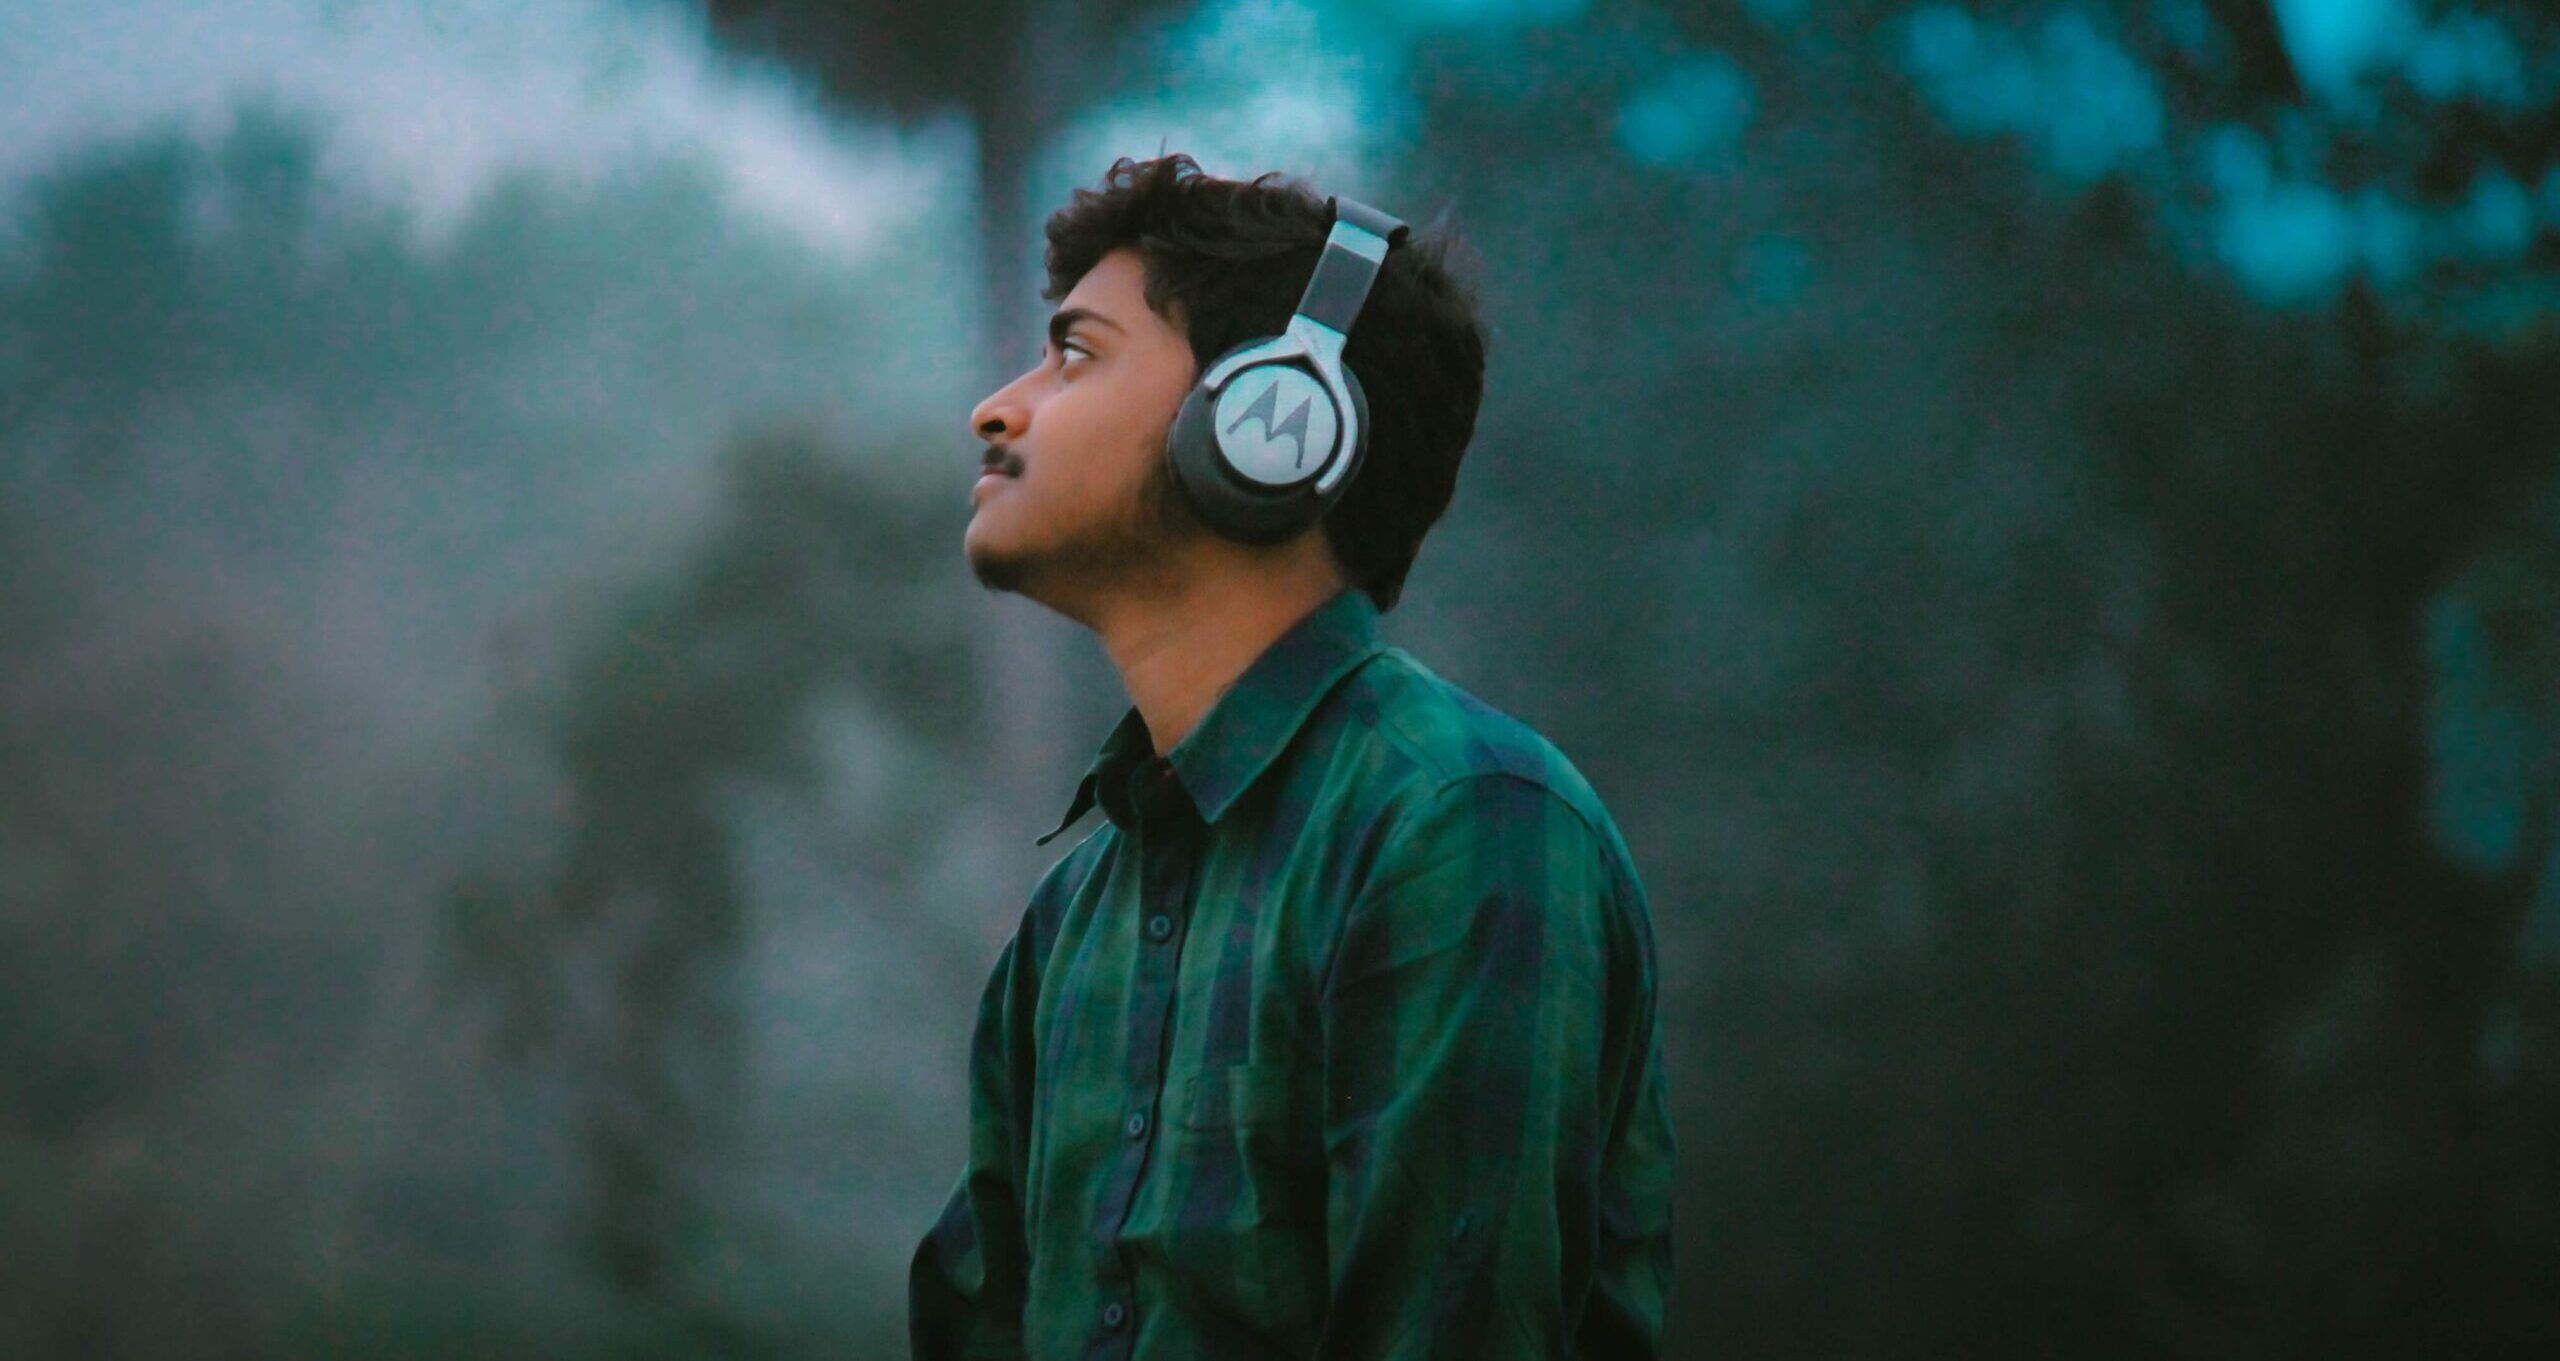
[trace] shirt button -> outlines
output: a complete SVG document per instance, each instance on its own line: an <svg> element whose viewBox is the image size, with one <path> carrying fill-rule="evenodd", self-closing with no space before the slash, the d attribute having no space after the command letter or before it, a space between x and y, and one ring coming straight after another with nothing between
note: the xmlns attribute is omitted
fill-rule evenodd
<svg viewBox="0 0 2560 1361"><path fill-rule="evenodd" d="M1104 1307L1101 1314L1102 1323L1106 1329L1117 1329L1126 1321L1127 1311L1122 1303L1114 1301Z"/></svg>
<svg viewBox="0 0 2560 1361"><path fill-rule="evenodd" d="M1174 926L1172 919L1168 915L1158 914L1149 918L1145 928L1150 940L1161 943L1167 940L1173 934Z"/></svg>
<svg viewBox="0 0 2560 1361"><path fill-rule="evenodd" d="M1124 1126L1127 1136L1134 1140L1144 1137L1149 1119L1144 1111L1138 1111L1130 1114Z"/></svg>

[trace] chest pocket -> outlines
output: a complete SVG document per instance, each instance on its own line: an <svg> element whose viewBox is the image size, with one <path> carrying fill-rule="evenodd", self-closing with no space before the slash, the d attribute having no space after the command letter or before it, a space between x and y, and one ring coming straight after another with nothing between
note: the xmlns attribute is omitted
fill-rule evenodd
<svg viewBox="0 0 2560 1361"><path fill-rule="evenodd" d="M1206 1068L1181 1079L1166 1181L1172 1220L1184 1229L1240 1231L1306 1226L1321 1232L1324 1220L1320 1133L1310 1126L1316 1111L1293 1100L1294 1072L1278 1063L1243 1063Z"/></svg>
<svg viewBox="0 0 2560 1361"><path fill-rule="evenodd" d="M1183 1295L1236 1318L1262 1337L1311 1337L1324 1281L1324 1184L1320 1135L1311 1125L1315 1110L1293 1103L1293 1072L1279 1064L1234 1064L1200 1070L1169 1082L1173 1119L1122 1234L1123 1243L1147 1254Z"/></svg>

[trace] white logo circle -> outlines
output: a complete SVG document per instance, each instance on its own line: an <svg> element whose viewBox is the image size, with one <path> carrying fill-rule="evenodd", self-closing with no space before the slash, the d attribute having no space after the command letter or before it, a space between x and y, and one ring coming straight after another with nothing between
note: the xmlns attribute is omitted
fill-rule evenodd
<svg viewBox="0 0 2560 1361"><path fill-rule="evenodd" d="M1246 369L1222 388L1214 413L1215 436L1229 463L1243 476L1269 487L1287 487L1315 477L1330 461L1338 434L1338 420L1328 393L1312 375L1291 364L1265 364Z"/></svg>

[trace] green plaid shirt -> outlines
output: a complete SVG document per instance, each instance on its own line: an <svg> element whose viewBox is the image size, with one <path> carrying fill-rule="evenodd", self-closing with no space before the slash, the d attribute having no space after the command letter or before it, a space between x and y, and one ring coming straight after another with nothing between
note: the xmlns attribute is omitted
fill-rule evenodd
<svg viewBox="0 0 2560 1361"><path fill-rule="evenodd" d="M1133 709L1112 733L1081 783L1060 832L1098 803L1108 818L1045 875L985 987L971 1056L971 1143L965 1172L910 1266L911 1333L916 1357L1229 1361L1236 1358L1644 1358L1657 1354L1670 1278L1673 1141L1658 1041L1655 958L1646 899L1622 838L1590 787L1551 744L1379 641L1374 606L1349 590L1302 620L1253 664L1166 759Z"/></svg>

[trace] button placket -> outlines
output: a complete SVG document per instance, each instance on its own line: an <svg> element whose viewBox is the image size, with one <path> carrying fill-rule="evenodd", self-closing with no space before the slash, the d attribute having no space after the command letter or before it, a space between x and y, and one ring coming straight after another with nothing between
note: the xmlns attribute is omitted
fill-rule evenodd
<svg viewBox="0 0 2560 1361"><path fill-rule="evenodd" d="M1135 1201L1150 1157L1161 1101L1166 1042L1177 981L1182 930L1179 918L1193 885L1199 851L1196 822L1185 823L1188 800L1167 765L1161 794L1175 806L1159 804L1152 769L1133 782L1132 799L1147 811L1136 839L1141 873L1140 936L1149 943L1140 947L1129 1016L1127 1064L1129 1103L1121 1125L1123 1148L1104 1191L1102 1228L1108 1236L1101 1245L1113 1261L1105 1270L1106 1283L1115 1276L1126 1283L1129 1266L1112 1241ZM1131 1320L1133 1307L1115 1298L1105 1310L1104 1333L1111 1338L1126 1338L1120 1329ZM1119 1323L1109 1322L1112 1306L1120 1308Z"/></svg>

